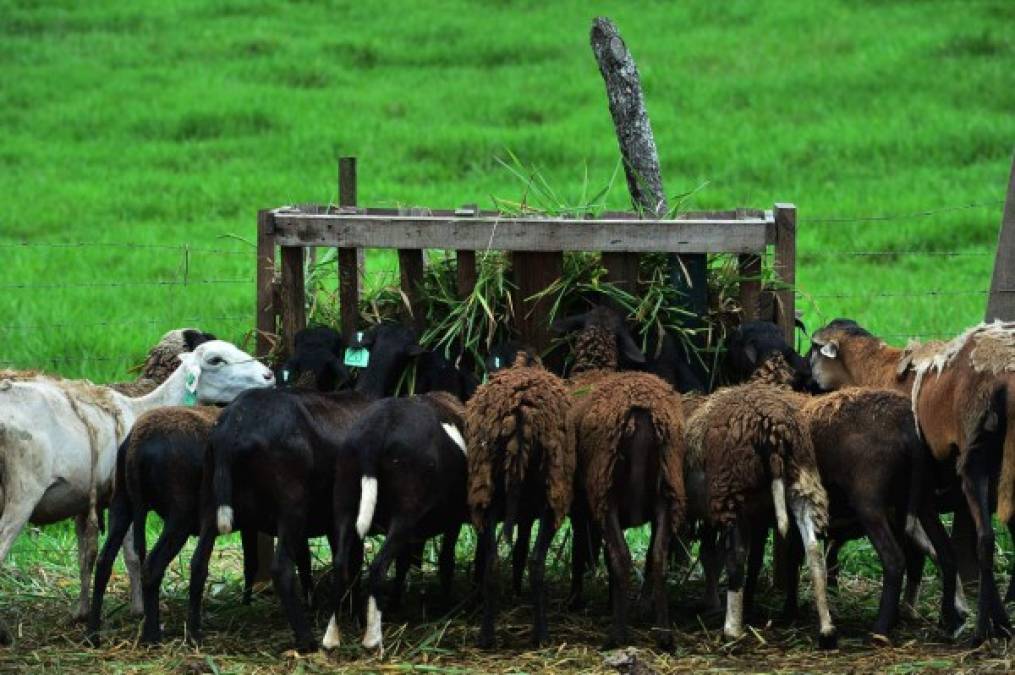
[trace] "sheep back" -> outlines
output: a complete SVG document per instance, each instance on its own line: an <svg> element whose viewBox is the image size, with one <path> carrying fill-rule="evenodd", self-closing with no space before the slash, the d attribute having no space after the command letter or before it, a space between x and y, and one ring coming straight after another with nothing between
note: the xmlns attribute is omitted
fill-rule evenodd
<svg viewBox="0 0 1015 675"><path fill-rule="evenodd" d="M573 495L573 484L576 461L573 428L569 412L570 398L562 381L541 367L517 365L493 374L487 383L480 385L466 406L466 442L469 449L467 498L472 519L477 528L482 527L485 514L493 499L495 491L494 479L497 468L503 473L506 488L525 479L524 473L529 464L529 453L535 442L543 449L542 465L547 501L555 516L555 523L559 526L570 507ZM520 432L517 428L519 418L522 424Z"/></svg>
<svg viewBox="0 0 1015 675"><path fill-rule="evenodd" d="M631 412L643 409L651 419L656 440L661 450L660 462L662 486L668 495L674 529L682 522L686 505L683 470L685 454L684 425L681 396L657 376L648 373L624 372L585 378L573 393L577 398L573 411L577 440L579 470L591 513L597 521L603 522L608 510L608 498L613 482L613 475L622 438L631 431Z"/></svg>

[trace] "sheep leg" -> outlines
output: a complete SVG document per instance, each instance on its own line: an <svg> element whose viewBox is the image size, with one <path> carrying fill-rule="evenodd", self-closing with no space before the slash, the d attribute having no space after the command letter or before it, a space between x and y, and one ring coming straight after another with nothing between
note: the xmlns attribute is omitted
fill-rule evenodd
<svg viewBox="0 0 1015 675"><path fill-rule="evenodd" d="M1015 561L1012 562L1011 575L1009 584L1004 601L1006 603L1015 602ZM1015 519L1007 524L1007 528L1012 539L1015 540Z"/></svg>
<svg viewBox="0 0 1015 675"><path fill-rule="evenodd" d="M673 639L669 616L669 601L666 585L667 564L670 551L671 518L669 505L664 495L658 494L656 502L654 518L652 525L652 546L646 562L646 576L651 578L651 595L653 599L655 612L655 623L654 630L658 647L665 651L673 651Z"/></svg>
<svg viewBox="0 0 1015 675"><path fill-rule="evenodd" d="M908 539L905 545L906 559L906 583L901 611L906 618L914 620L919 618L917 610L918 601L924 570L925 550L919 545Z"/></svg>
<svg viewBox="0 0 1015 675"><path fill-rule="evenodd" d="M873 636L885 638L898 621L899 605L905 561L903 550L893 532L883 512L873 508L858 510L858 515L862 524L882 563L883 581L878 617L872 630Z"/></svg>
<svg viewBox="0 0 1015 675"><path fill-rule="evenodd" d="M961 581L958 577L956 557L947 532L941 522L934 504L929 500L922 506L918 515L920 523L932 548L936 553L935 557L940 571L942 582L941 611L941 625L949 635L953 636L963 627L966 612L959 606L957 593L961 587ZM917 556L921 573L923 566L923 557L922 553Z"/></svg>
<svg viewBox="0 0 1015 675"><path fill-rule="evenodd" d="M766 519L751 524L746 573L744 585L744 608L743 612L745 620L748 624L754 623L755 593L756 595L757 584L764 558L765 547L769 529L769 524Z"/></svg>
<svg viewBox="0 0 1015 675"><path fill-rule="evenodd" d="M728 585L726 615L723 632L728 639L739 639L744 633L743 621L744 565L747 554L743 544L744 533L738 518L734 523L727 525L723 542Z"/></svg>
<svg viewBox="0 0 1015 675"><path fill-rule="evenodd" d="M993 572L994 544L994 534L991 521L991 509L989 495L989 470L984 464L983 454L974 447L967 451L969 455L962 482L963 491L967 499L977 534L977 553L979 569L979 588L977 624L973 642L980 643L988 637L1003 637L1011 634L1011 625L1004 607L1001 601Z"/></svg>
<svg viewBox="0 0 1015 675"><path fill-rule="evenodd" d="M258 552L257 531L249 528L246 528L241 531L241 538L243 558L244 587L242 601L242 605L250 605L252 600L252 594L253 586L256 580L257 572Z"/></svg>
<svg viewBox="0 0 1015 675"><path fill-rule="evenodd" d="M107 537L96 564L93 595L87 629L86 638L92 646L99 646L99 632L101 624L101 613L104 595L116 556L118 548L123 544L125 552L127 547L125 538L131 527L131 519L129 509L125 509L122 503L115 499L111 505L107 531Z"/></svg>
<svg viewBox="0 0 1015 675"><path fill-rule="evenodd" d="M549 640L549 635L546 615L547 611L547 603L545 583L545 565L548 552L557 528L554 523L554 514L550 508L546 507L539 521L539 529L529 565L529 579L533 601L534 617L532 640L533 645L537 647L547 644ZM530 532L532 521L528 521L529 525L525 532Z"/></svg>
<svg viewBox="0 0 1015 675"><path fill-rule="evenodd" d="M162 638L161 632L159 598L161 585L167 568L183 547L189 536L188 523L171 518L164 525L162 532L142 566L141 577L142 595L145 615L141 640L145 644L157 644Z"/></svg>
<svg viewBox="0 0 1015 675"><path fill-rule="evenodd" d="M480 532L477 546L483 550L483 558L479 576L479 580L483 605L483 614L478 643L480 649L492 649L495 645L495 623L497 611L497 581L495 577L495 568L497 555L496 538L496 522L492 509L487 509L483 530Z"/></svg>
<svg viewBox="0 0 1015 675"><path fill-rule="evenodd" d="M191 559L188 613L188 627L191 639L195 644L199 644L202 638L201 617L204 588L207 580L209 561L214 548L217 529L214 512L203 519L200 535Z"/></svg>
<svg viewBox="0 0 1015 675"><path fill-rule="evenodd" d="M838 589L839 585L838 573L840 568L838 559L839 553L845 542L839 539L829 539L827 543L825 554L827 571L827 584L829 589Z"/></svg>
<svg viewBox="0 0 1015 675"><path fill-rule="evenodd" d="M455 557L457 542L460 535L461 524L456 524L443 533L439 555L438 568L442 600L443 605L449 605L452 595L455 567Z"/></svg>
<svg viewBox="0 0 1015 675"><path fill-rule="evenodd" d="M40 490L35 494L7 495L6 503L2 504L3 512L0 516L0 562L5 560L16 538L28 521L32 511L40 500L44 491ZM0 624L0 645L8 645L12 643L12 637L6 627Z"/></svg>
<svg viewBox="0 0 1015 675"><path fill-rule="evenodd" d="M307 607L313 607L313 591L312 558L309 543L305 537L294 543L295 547L294 561L296 566L296 570L302 592L302 597Z"/></svg>
<svg viewBox="0 0 1015 675"><path fill-rule="evenodd" d="M814 518L812 505L803 499L791 499L791 507L800 535L811 576L820 625L818 645L820 649L833 649L837 643L837 633L831 619L827 596L825 564L821 544L817 537L817 529Z"/></svg>
<svg viewBox="0 0 1015 675"><path fill-rule="evenodd" d="M294 569L294 561L303 561L304 551L307 547L306 539L303 533L303 516L297 511L286 514L279 523L275 554L271 566L272 579L276 594L279 598L294 634L297 649L301 654L316 651L316 646L306 614L296 589L296 575Z"/></svg>
<svg viewBox="0 0 1015 675"><path fill-rule="evenodd" d="M571 522L572 534L571 588L569 606L570 610L580 610L584 608L586 603L584 596L584 576L588 570L594 569L597 562L601 545L601 533L598 527L587 518L584 512L580 512L576 510L572 514Z"/></svg>
<svg viewBox="0 0 1015 675"><path fill-rule="evenodd" d="M143 606L140 569L142 561L136 552L136 546L134 542L134 528L130 527L126 533L121 547L129 582L130 598L130 614L135 617L143 615Z"/></svg>
<svg viewBox="0 0 1015 675"><path fill-rule="evenodd" d="M409 524L402 519L394 518L390 524L384 543L369 567L367 611L367 624L362 642L363 646L368 649L377 649L383 654L382 614L386 608L382 592L388 569L392 561L406 554L409 541Z"/></svg>
<svg viewBox="0 0 1015 675"><path fill-rule="evenodd" d="M705 581L705 590L703 599L700 606L700 611L704 613L718 612L722 609L719 593L719 578L722 566L722 560L718 551L716 531L709 525L702 525L700 532L700 543L699 554Z"/></svg>
<svg viewBox="0 0 1015 675"><path fill-rule="evenodd" d="M610 598L612 606L613 618L606 644L607 649L618 647L627 643L627 619L629 596L629 587L633 562L619 520L616 505L611 505L606 516L603 532L608 567L610 574Z"/></svg>
<svg viewBox="0 0 1015 675"><path fill-rule="evenodd" d="M77 541L80 585L79 606L72 618L76 621L82 621L87 619L89 615L91 578L98 552L98 525L87 512L75 517L75 528Z"/></svg>
<svg viewBox="0 0 1015 675"><path fill-rule="evenodd" d="M353 547L360 541L355 534L353 522L347 518L342 518L335 524L335 533L333 537L335 544L332 548L333 572L333 611L321 645L326 649L334 649L341 645L341 637L337 622L337 616L350 589L352 572L350 564L353 553Z"/></svg>
<svg viewBox="0 0 1015 675"><path fill-rule="evenodd" d="M783 582L785 594L784 605L780 618L780 622L789 625L796 621L799 613L799 591L800 569L804 556L803 543L798 529L795 524L791 524L790 531L785 538L784 553L785 557L783 571L784 578Z"/></svg>
<svg viewBox="0 0 1015 675"><path fill-rule="evenodd" d="M406 551L395 558L395 578L387 600L387 610L394 611L400 609L407 578L411 565L411 553Z"/></svg>
<svg viewBox="0 0 1015 675"><path fill-rule="evenodd" d="M515 596L521 596L523 591L522 587L526 561L528 557L533 521L527 518L522 518L518 524L517 538L514 544L512 555L512 588Z"/></svg>

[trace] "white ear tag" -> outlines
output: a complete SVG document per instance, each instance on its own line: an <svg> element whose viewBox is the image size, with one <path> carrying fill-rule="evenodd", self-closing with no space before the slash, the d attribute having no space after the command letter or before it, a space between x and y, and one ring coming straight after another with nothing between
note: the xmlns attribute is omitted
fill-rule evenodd
<svg viewBox="0 0 1015 675"><path fill-rule="evenodd" d="M821 347L820 352L823 356L833 359L837 357L837 346L833 343L827 343Z"/></svg>

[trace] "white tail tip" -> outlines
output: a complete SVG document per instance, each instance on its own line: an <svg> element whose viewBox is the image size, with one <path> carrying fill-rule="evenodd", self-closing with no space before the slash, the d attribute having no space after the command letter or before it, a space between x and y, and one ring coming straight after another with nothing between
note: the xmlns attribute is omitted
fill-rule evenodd
<svg viewBox="0 0 1015 675"><path fill-rule="evenodd" d="M339 647L341 643L341 639L340 632L338 628L335 614L332 615L322 642L322 646L326 649L333 649Z"/></svg>
<svg viewBox="0 0 1015 675"><path fill-rule="evenodd" d="M777 527L781 536L786 537L789 526L789 520L786 505L786 499L784 483L781 478L777 478L772 481L772 495L776 518Z"/></svg>
<svg viewBox="0 0 1015 675"><path fill-rule="evenodd" d="M217 517L217 523L219 534L228 534L232 531L233 523L233 510L231 506L223 505L218 508Z"/></svg>
<svg viewBox="0 0 1015 675"><path fill-rule="evenodd" d="M732 639L737 639L743 636L744 632L743 625L743 608L744 592L742 588L740 591L727 591L727 604L726 615L723 632L725 637Z"/></svg>
<svg viewBox="0 0 1015 675"><path fill-rule="evenodd" d="M362 540L368 533L372 524L372 520L376 506L378 489L377 479L373 477L363 477L361 480L361 494L360 503L356 525L357 532Z"/></svg>
<svg viewBox="0 0 1015 675"><path fill-rule="evenodd" d="M442 423L442 426L447 434L451 439L461 450L463 454L468 455L465 441L461 433L455 425L447 423Z"/></svg>
<svg viewBox="0 0 1015 675"><path fill-rule="evenodd" d="M369 649L378 648L383 650L383 636L381 622L382 615L377 606L374 596L372 594L368 600L367 625L362 644L365 648Z"/></svg>

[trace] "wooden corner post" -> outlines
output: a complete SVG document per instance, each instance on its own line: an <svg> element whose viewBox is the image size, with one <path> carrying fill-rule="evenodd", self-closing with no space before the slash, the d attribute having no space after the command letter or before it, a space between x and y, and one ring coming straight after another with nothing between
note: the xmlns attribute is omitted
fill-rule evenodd
<svg viewBox="0 0 1015 675"><path fill-rule="evenodd" d="M998 319L1006 321L1015 321L1015 154L1013 156L1006 198L999 232L993 272L985 319L991 321Z"/></svg>
<svg viewBox="0 0 1015 675"><path fill-rule="evenodd" d="M337 248L341 325L341 331L347 340L358 328L359 276L357 248L341 248ZM340 157L339 162L339 207L355 207L357 202L357 173L355 157Z"/></svg>
<svg viewBox="0 0 1015 675"><path fill-rule="evenodd" d="M276 269L274 223L273 210L265 209L258 212L257 227L256 282L256 314L255 318L256 340L256 356L263 359L270 353L278 330L276 325L277 307L275 295L274 274Z"/></svg>
<svg viewBox="0 0 1015 675"><path fill-rule="evenodd" d="M795 205L786 203L775 203L773 212L775 228L774 270L782 287L776 293L775 322L782 328L788 344L794 345L795 317L795 267L796 245L796 227L797 211Z"/></svg>

